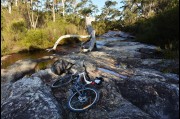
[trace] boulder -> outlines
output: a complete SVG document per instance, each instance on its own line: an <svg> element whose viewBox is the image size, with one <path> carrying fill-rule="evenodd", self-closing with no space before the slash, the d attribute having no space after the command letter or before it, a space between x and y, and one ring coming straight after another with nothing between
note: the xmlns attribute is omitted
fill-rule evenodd
<svg viewBox="0 0 180 119"><path fill-rule="evenodd" d="M10 81L14 82L19 79L23 77L26 74L31 73L35 71L35 67L37 64L36 60L28 59L24 59L26 60L20 60L11 65L12 66L7 67L7 69L1 69L1 81L8 82L12 82Z"/></svg>
<svg viewBox="0 0 180 119"><path fill-rule="evenodd" d="M104 38L115 37L120 37L124 38L133 39L136 37L134 36L129 33L128 33L121 31L108 31L108 32L104 34L101 36L99 36Z"/></svg>
<svg viewBox="0 0 180 119"><path fill-rule="evenodd" d="M41 118L46 119L44 118L51 119L60 119L62 118L61 113L61 109L57 102L51 93L51 92L50 88L45 85L41 80L40 78L36 77L32 77L28 78L24 77L23 79L19 80L11 85L11 91L9 97L4 100L1 103L1 118L6 119L14 118L15 119L26 119L24 118L33 119L37 119Z"/></svg>
<svg viewBox="0 0 180 119"><path fill-rule="evenodd" d="M29 59L19 60L17 61L13 64L9 66L5 69L1 69L1 82L14 82L28 74L31 74L35 72L35 67L37 66L39 62L42 62L47 60L54 59L54 57L52 56L44 56L44 57L36 59Z"/></svg>
<svg viewBox="0 0 180 119"><path fill-rule="evenodd" d="M147 113L151 115L151 117L161 119L178 119L179 117L179 87L178 82L176 82L170 83L169 80L179 80L179 78L174 76L172 73L172 75L168 74L165 75L160 72L148 69L137 69L136 72L137 74L128 79L121 81L117 82L117 85L123 97L142 110Z"/></svg>

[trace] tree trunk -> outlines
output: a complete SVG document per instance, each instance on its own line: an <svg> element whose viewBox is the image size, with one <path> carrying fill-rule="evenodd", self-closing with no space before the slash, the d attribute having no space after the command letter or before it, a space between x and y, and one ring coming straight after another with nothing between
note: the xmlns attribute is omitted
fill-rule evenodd
<svg viewBox="0 0 180 119"><path fill-rule="evenodd" d="M31 28L36 29L38 21L39 15L39 13L37 16L35 20L34 19L35 15L34 17L34 13L32 9L34 7L32 6L33 0L30 1L30 6L31 10L28 9L28 7L27 5L27 10L29 19L30 25Z"/></svg>
<svg viewBox="0 0 180 119"><path fill-rule="evenodd" d="M65 5L64 0L62 0L63 12L63 17L65 14Z"/></svg>
<svg viewBox="0 0 180 119"><path fill-rule="evenodd" d="M52 9L53 17L53 22L55 22L55 0L53 0L53 5Z"/></svg>
<svg viewBox="0 0 180 119"><path fill-rule="evenodd" d="M15 5L17 8L18 4L18 0L15 0Z"/></svg>
<svg viewBox="0 0 180 119"><path fill-rule="evenodd" d="M56 50L56 48L59 43L62 39L67 38L73 37L74 39L74 37L79 38L89 38L91 36L89 35L85 36L81 35L66 35L59 37L59 38L55 43L52 49L46 49L48 52L52 50Z"/></svg>
<svg viewBox="0 0 180 119"><path fill-rule="evenodd" d="M9 2L8 5L8 11L11 15L12 9L11 2Z"/></svg>

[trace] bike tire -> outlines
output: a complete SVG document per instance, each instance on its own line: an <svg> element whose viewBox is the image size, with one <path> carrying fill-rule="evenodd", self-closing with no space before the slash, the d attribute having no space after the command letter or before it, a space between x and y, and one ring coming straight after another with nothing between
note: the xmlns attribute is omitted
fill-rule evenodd
<svg viewBox="0 0 180 119"><path fill-rule="evenodd" d="M82 102L80 102L78 98L79 94L76 92L72 94L68 100L68 107L71 111L76 112L82 112L88 109L94 105L99 99L99 93L96 89L92 88L88 88L90 87L78 90L81 91L79 92L84 91L85 95L86 93L87 98L88 98L86 102L83 103L86 104L80 107L75 107L78 106L73 104L75 100L76 103L82 104ZM90 100L90 105L89 103Z"/></svg>
<svg viewBox="0 0 180 119"><path fill-rule="evenodd" d="M64 77L59 79L54 82L51 86L51 88L57 88L62 87L70 83L72 80L71 76L66 76Z"/></svg>

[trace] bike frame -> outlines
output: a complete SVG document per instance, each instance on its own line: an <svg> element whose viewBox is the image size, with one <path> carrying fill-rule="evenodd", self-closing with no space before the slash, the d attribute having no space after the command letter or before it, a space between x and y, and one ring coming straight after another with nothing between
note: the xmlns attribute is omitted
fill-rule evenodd
<svg viewBox="0 0 180 119"><path fill-rule="evenodd" d="M83 87L83 88L87 85L92 83L92 81L88 81L86 78L86 72L83 72L78 74L78 79L76 81L75 85L73 87L76 91L76 93L77 91L79 95L83 95L82 94L79 90L78 88L80 88L77 86L80 86L79 83L80 81L81 83L81 78L83 78L83 80L84 80L86 84L81 86L84 86Z"/></svg>
<svg viewBox="0 0 180 119"><path fill-rule="evenodd" d="M78 81L79 83L81 79L83 76L83 78L86 83L87 84L91 84L92 82L93 81L89 81L86 79L86 75L85 77L86 73L84 72L78 74L79 78L78 76Z"/></svg>

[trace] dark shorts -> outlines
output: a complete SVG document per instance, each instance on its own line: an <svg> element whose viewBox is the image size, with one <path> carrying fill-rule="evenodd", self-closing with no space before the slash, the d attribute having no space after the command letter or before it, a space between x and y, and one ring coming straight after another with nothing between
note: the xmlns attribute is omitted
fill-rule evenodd
<svg viewBox="0 0 180 119"><path fill-rule="evenodd" d="M89 35L91 34L91 33L94 29L93 30L92 26L87 26L86 28Z"/></svg>

